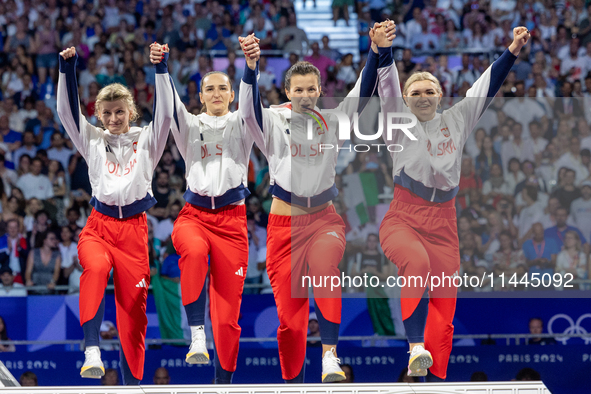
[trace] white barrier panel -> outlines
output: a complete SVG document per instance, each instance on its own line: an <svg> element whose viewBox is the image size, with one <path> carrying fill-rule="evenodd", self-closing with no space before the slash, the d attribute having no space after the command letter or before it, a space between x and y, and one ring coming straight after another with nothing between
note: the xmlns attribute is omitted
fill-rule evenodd
<svg viewBox="0 0 591 394"><path fill-rule="evenodd" d="M0 360L0 387L17 387L21 385L18 382L10 372Z"/></svg>
<svg viewBox="0 0 591 394"><path fill-rule="evenodd" d="M1 394L144 394L325 394L466 394L551 394L542 382L477 382L449 383L406 383L346 384L332 384L262 385L180 385L158 386L151 385L130 387L124 386L107 386L95 387L91 386L63 387L27 387L2 389Z"/></svg>

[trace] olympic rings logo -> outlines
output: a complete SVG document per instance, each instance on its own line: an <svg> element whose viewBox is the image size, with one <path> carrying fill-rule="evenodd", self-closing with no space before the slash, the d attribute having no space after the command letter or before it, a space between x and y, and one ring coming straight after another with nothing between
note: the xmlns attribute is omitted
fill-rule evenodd
<svg viewBox="0 0 591 394"><path fill-rule="evenodd" d="M563 319L567 321L570 325L561 334L579 334L584 335L589 333L585 328L581 326L582 321L587 318L591 318L591 313L586 313L579 317L576 322L569 316L565 314L556 314L549 320L548 325L548 332L552 334L556 333L552 330L552 326L555 321L559 319ZM558 335L555 339L565 344L571 337L558 337ZM591 344L591 335L582 337L586 345Z"/></svg>

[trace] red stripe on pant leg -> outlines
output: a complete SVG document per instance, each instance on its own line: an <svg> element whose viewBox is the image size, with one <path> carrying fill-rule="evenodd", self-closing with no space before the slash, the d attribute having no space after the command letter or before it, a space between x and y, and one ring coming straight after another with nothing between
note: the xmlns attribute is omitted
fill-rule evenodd
<svg viewBox="0 0 591 394"><path fill-rule="evenodd" d="M241 329L238 322L244 282L248 265L248 238L245 211L244 216L240 217L217 214L214 221L216 225L207 228L211 239L210 304L210 309L214 340L216 347L216 353L223 369L233 373L236 369ZM242 268L241 275L236 274Z"/></svg>
<svg viewBox="0 0 591 394"><path fill-rule="evenodd" d="M404 320L410 317L416 308L424 292L425 286L419 286L420 280L413 279L410 277L421 277L424 285L430 270L430 261L421 235L408 225L403 223L396 217L389 218L387 215L380 227L380 239L381 245L386 257L398 267L398 276L404 277L406 281L405 286L401 288L401 299L402 319Z"/></svg>
<svg viewBox="0 0 591 394"><path fill-rule="evenodd" d="M208 239L202 230L203 224L199 218L188 213L184 207L174 224L172 236L173 245L180 256L179 263L181 274L180 280L181 284L182 300L184 306L196 301L199 297L208 272L208 257L210 248Z"/></svg>
<svg viewBox="0 0 591 394"><path fill-rule="evenodd" d="M323 316L329 321L340 325L342 304L341 299L341 286L339 282L336 287L336 279L333 284L334 277L340 279L341 274L338 266L341 261L346 247L345 234L345 226L342 220L338 214L334 213L325 216L314 222L309 230L305 230L304 233L311 233L311 241L308 246L306 253L306 259L309 269L307 275L313 278L317 278L316 283L320 283L326 277L331 278L325 287L313 288L315 301L320 309Z"/></svg>
<svg viewBox="0 0 591 394"><path fill-rule="evenodd" d="M78 246L78 255L81 265L84 269L80 279L80 294L79 298L80 320L81 325L94 318L102 301L112 267L112 261L111 250L114 248L105 241L105 235L99 235L96 230L100 228L101 225L89 219L86 226L80 235Z"/></svg>
<svg viewBox="0 0 591 394"><path fill-rule="evenodd" d="M291 226L275 226L269 223L267 242L267 269L270 281L272 286L280 322L280 326L277 332L280 361L283 379L288 380L295 378L300 372L305 360L307 330L309 314L309 305L308 298L303 297L293 298L291 292L292 283L291 276L292 266L291 243ZM303 264L294 267L296 275L301 275ZM295 257L297 262L302 260Z"/></svg>
<svg viewBox="0 0 591 394"><path fill-rule="evenodd" d="M122 348L131 372L135 378L140 380L143 378L145 355L145 338L147 327L146 307L150 275L148 251L148 233L145 215L141 224L133 223L108 223L119 228L119 236L117 247L113 252L114 256L114 279L117 316L117 326ZM143 280L146 285L136 287Z"/></svg>

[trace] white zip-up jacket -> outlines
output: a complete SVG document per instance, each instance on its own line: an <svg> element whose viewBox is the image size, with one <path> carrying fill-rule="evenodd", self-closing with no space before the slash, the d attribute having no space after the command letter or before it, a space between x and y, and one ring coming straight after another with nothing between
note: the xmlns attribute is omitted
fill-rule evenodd
<svg viewBox="0 0 591 394"><path fill-rule="evenodd" d="M312 138L308 140L306 124L312 119L311 115L293 112L290 103L274 106L268 109L262 108L257 79L258 65L254 71L246 65L240 89L239 108L245 123L246 132L251 135L269 162L270 194L288 203L306 207L316 207L334 199L339 194L334 182L338 153L337 146L341 146L344 141L338 141L338 118L332 114L324 118L319 113L320 109L314 108L313 133ZM336 109L343 112L352 120L355 112L361 113L368 101L359 97L371 97L377 84L377 64L383 60L371 50L367 62L354 88ZM323 144L331 145L334 149L320 149Z"/></svg>
<svg viewBox="0 0 591 394"><path fill-rule="evenodd" d="M152 189L152 176L165 148L173 113L173 92L166 65L167 53L164 60L156 66L156 82L154 100L153 122L143 128L131 126L127 133L115 135L106 130L94 126L87 121L80 111L76 71L77 55L67 60L59 56L60 70L57 97L57 111L63 125L75 146L87 162L89 169L89 175L93 196L90 203L98 212L111 217L122 219L144 212L156 204Z"/></svg>
<svg viewBox="0 0 591 394"><path fill-rule="evenodd" d="M250 193L247 187L247 178L249 158L253 143L252 136L242 132L243 124L238 112L230 113L220 117L204 114L194 115L188 112L175 90L174 99L174 120L172 124L172 133L178 148L186 164L187 190L184 195L185 200L191 204L210 209L220 208L230 204L241 204Z"/></svg>
<svg viewBox="0 0 591 394"><path fill-rule="evenodd" d="M505 80L516 58L508 49L489 67L466 93L466 98L441 113L436 113L432 120L425 122L419 122L409 130L418 140L412 140L399 130L394 130L389 141L385 135L386 144L398 144L403 146L402 152L395 153L395 149L390 150L394 166L393 171L394 183L403 186L427 201L444 202L453 199L458 192L461 168L462 152L467 139ZM395 66L378 69L379 81L378 92L381 99L381 110L383 117L389 112L403 112L410 113L410 109L404 104L397 70ZM409 120L401 120L397 123L407 123ZM390 63L392 58L390 52Z"/></svg>

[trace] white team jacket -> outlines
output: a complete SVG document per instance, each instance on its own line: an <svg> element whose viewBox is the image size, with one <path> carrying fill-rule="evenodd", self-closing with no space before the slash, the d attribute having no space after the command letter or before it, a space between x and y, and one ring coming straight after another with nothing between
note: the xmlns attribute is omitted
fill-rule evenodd
<svg viewBox="0 0 591 394"><path fill-rule="evenodd" d="M258 72L258 63L256 69L252 70L246 65L240 89L239 104L239 111L245 122L246 133L250 134L269 162L270 185L271 194L289 203L307 207L316 207L334 199L339 194L334 182L338 153L336 149L320 149L322 144L329 144L334 147L339 146L344 142L337 139L337 118L333 115L322 118L318 113L319 109L315 107L316 117L321 121L319 126L314 119L312 139L308 139L306 123L313 118L309 115L292 112L291 103L274 106L268 109L262 108L256 76ZM367 62L354 88L347 97L337 108L352 119L355 112L361 113L366 104L359 97L371 97L377 84L377 68L383 59L371 51Z"/></svg>
<svg viewBox="0 0 591 394"><path fill-rule="evenodd" d="M153 122L143 128L131 127L127 133L116 135L90 124L80 111L76 73L77 56L66 60L59 56L60 70L57 97L57 111L63 125L75 146L88 163L89 175L93 196L90 203L99 213L116 218L126 218L148 210L156 203L152 190L152 176L165 148L173 112L173 92L166 65L167 55L163 61L156 66L156 85L155 89Z"/></svg>
<svg viewBox="0 0 591 394"><path fill-rule="evenodd" d="M184 195L185 200L191 204L210 209L220 208L230 204L239 203L251 193L247 188L247 177L249 157L253 144L253 140L251 136L242 132L243 124L238 112L231 113L218 117L205 114L195 115L188 112L175 90L174 99L174 120L172 124L172 133L178 148L186 164L187 190Z"/></svg>
<svg viewBox="0 0 591 394"><path fill-rule="evenodd" d="M516 58L510 51L506 50L482 75L467 92L465 99L441 113L436 113L435 118L427 122L420 122L409 130L418 140L413 141L401 131L393 131L391 140L386 141L387 144L398 144L403 146L403 151L398 153L392 152L394 183L409 189L427 201L444 202L453 199L458 192L463 147L468 137L506 78ZM381 110L383 117L389 112L403 112L410 113L410 109L403 102L398 73L396 67L385 67L378 70L379 78L378 92L381 99ZM406 123L407 119L399 122Z"/></svg>

